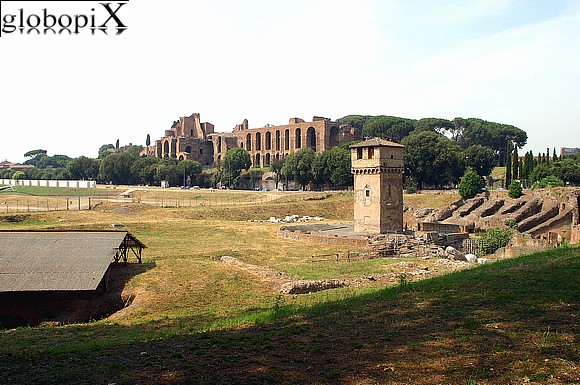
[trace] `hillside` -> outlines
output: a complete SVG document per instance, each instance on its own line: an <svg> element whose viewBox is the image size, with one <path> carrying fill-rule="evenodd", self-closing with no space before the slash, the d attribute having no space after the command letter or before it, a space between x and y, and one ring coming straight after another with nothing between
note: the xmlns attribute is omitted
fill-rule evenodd
<svg viewBox="0 0 580 385"><path fill-rule="evenodd" d="M580 359L578 318L580 293L578 248L563 248L475 267L459 272L441 275L433 261L419 261L415 258L386 259L336 264L312 264L310 255L345 251L343 247L314 245L275 237L278 224L246 221L293 214L326 216L336 220L347 220L352 214L352 196L345 195L311 201L262 204L253 206L160 208L137 204L108 204L92 211L27 214L20 223L0 223L0 228L22 229L39 228L110 228L110 223L121 223L147 245L143 267L118 268L126 282L121 294L130 306L107 318L84 324L60 325L51 322L39 327L0 330L0 368L2 383L13 384L110 384L210 383L215 384L375 384L443 383L462 384L531 383L567 384L580 381L578 365ZM316 274L327 277L381 274L394 268L419 264L428 268L434 278L417 281L403 269L395 286L374 285L331 290L308 295L280 295L258 277L219 261L221 255L231 255L250 264L269 266L298 278ZM421 196L406 196L407 202L421 208ZM455 199L444 195L423 197L429 201Z"/></svg>

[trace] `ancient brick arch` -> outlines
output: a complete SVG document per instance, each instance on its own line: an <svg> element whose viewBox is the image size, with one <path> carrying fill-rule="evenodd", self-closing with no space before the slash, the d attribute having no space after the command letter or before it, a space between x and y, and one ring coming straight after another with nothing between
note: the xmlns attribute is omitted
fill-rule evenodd
<svg viewBox="0 0 580 385"><path fill-rule="evenodd" d="M255 147L256 151L258 151L262 150L262 139L260 131L255 134Z"/></svg>
<svg viewBox="0 0 580 385"><path fill-rule="evenodd" d="M340 140L339 129L337 126L333 126L330 128L329 137L329 147L334 147L339 145L340 144Z"/></svg>
<svg viewBox="0 0 580 385"><path fill-rule="evenodd" d="M169 140L165 140L163 144L163 157L169 157L170 151L170 145Z"/></svg>
<svg viewBox="0 0 580 385"><path fill-rule="evenodd" d="M252 151L252 140L251 135L249 132L246 136L246 150L248 151Z"/></svg>
<svg viewBox="0 0 580 385"><path fill-rule="evenodd" d="M276 151L280 151L281 147L281 139L280 130L276 130L275 137L275 149Z"/></svg>
<svg viewBox="0 0 580 385"><path fill-rule="evenodd" d="M310 123L298 118L291 118L286 125L273 126L268 124L262 127L250 129L247 120L236 126L231 133L214 133L213 124L200 122L199 114L194 114L189 117L184 117L174 123L171 129L165 131L165 135L152 146L148 146L142 153L163 157L192 159L198 161L205 166L210 166L221 159L221 155L231 148L238 147L243 148L249 152L254 166L264 165L271 162L274 158L282 159L287 155L308 146L318 153L354 140L360 139L360 132L347 125L341 125L326 118L320 117L314 117Z"/></svg>
<svg viewBox="0 0 580 385"><path fill-rule="evenodd" d="M306 134L306 146L312 148L316 153L317 149L317 137L315 128L311 126L307 129Z"/></svg>
<svg viewBox="0 0 580 385"><path fill-rule="evenodd" d="M302 133L300 128L296 128L295 133L295 148L298 149L302 148Z"/></svg>

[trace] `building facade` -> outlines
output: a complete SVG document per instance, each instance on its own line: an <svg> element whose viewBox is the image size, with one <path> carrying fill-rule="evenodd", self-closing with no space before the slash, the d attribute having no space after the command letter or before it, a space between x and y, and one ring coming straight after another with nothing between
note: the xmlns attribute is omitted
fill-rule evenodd
<svg viewBox="0 0 580 385"><path fill-rule="evenodd" d="M378 138L374 138L350 146L351 150L352 170L354 177L354 231L360 233L378 234L390 232L399 232L403 230L404 146L400 144Z"/></svg>
<svg viewBox="0 0 580 385"><path fill-rule="evenodd" d="M234 127L233 132L227 133L214 132L214 126L210 123L201 123L199 114L195 113L188 117L182 117L174 123L170 129L165 131L164 136L143 150L141 154L162 157L174 158L179 160L188 159L196 160L204 166L210 166L220 163L224 154L232 148L239 147L246 149L249 153L254 167L268 167L274 159L282 159L287 155L300 149L308 147L319 153L361 138L361 131L323 117L314 117L310 123L298 118L291 118L288 124L277 126L269 125L259 128L250 128L247 119Z"/></svg>

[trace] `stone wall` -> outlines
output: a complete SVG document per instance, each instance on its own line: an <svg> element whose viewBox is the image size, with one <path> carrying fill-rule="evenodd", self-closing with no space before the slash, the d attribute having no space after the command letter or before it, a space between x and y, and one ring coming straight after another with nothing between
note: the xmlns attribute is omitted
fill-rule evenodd
<svg viewBox="0 0 580 385"><path fill-rule="evenodd" d="M250 128L247 119L237 125L231 133L216 133L211 123L201 123L199 114L195 113L188 117L182 117L172 125L170 129L165 131L164 136L151 145L142 150L141 155L172 158L180 160L187 159L195 160L206 166L220 163L225 153L232 148L239 147L245 148L250 154L252 166L257 167L267 167L276 159L282 159L289 154L303 148L309 147L318 153L361 138L361 130L321 117L314 117L310 123L298 118L290 118L289 124L276 126L270 125L259 128Z"/></svg>
<svg viewBox="0 0 580 385"><path fill-rule="evenodd" d="M4 179L0 179L0 185L22 186L43 187L57 187L80 188L96 188L96 181L72 180L28 180L24 179L20 180Z"/></svg>

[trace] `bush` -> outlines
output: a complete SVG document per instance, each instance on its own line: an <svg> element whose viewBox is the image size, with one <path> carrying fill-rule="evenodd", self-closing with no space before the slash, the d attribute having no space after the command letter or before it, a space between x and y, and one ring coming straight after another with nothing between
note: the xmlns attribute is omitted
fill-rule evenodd
<svg viewBox="0 0 580 385"><path fill-rule="evenodd" d="M26 174L24 172L20 171L16 171L12 176L13 181L14 180L17 180L26 179Z"/></svg>
<svg viewBox="0 0 580 385"><path fill-rule="evenodd" d="M514 219L509 219L504 222L505 225L511 228L515 228L517 225L517 221Z"/></svg>
<svg viewBox="0 0 580 385"><path fill-rule="evenodd" d="M515 180L510 183L508 190L508 196L511 198L518 198L522 196L523 192L521 184L519 181Z"/></svg>
<svg viewBox="0 0 580 385"><path fill-rule="evenodd" d="M418 187L417 183L414 178L413 179L412 177L407 180L405 193L409 194L413 194L417 192L417 187Z"/></svg>
<svg viewBox="0 0 580 385"><path fill-rule="evenodd" d="M512 231L508 229L491 228L484 231L486 232L480 234L480 238L477 243L479 248L483 253L487 254L491 254L498 250L499 248L504 247L508 244L513 235Z"/></svg>
<svg viewBox="0 0 580 385"><path fill-rule="evenodd" d="M533 188L543 188L556 187L560 187L564 186L564 182L560 179L557 177L553 175L549 175L549 176L543 178L534 184Z"/></svg>
<svg viewBox="0 0 580 385"><path fill-rule="evenodd" d="M464 199L469 199L474 197L482 191L483 186L482 179L476 172L472 170L468 170L464 175L461 180L459 187L459 192L460 196Z"/></svg>

